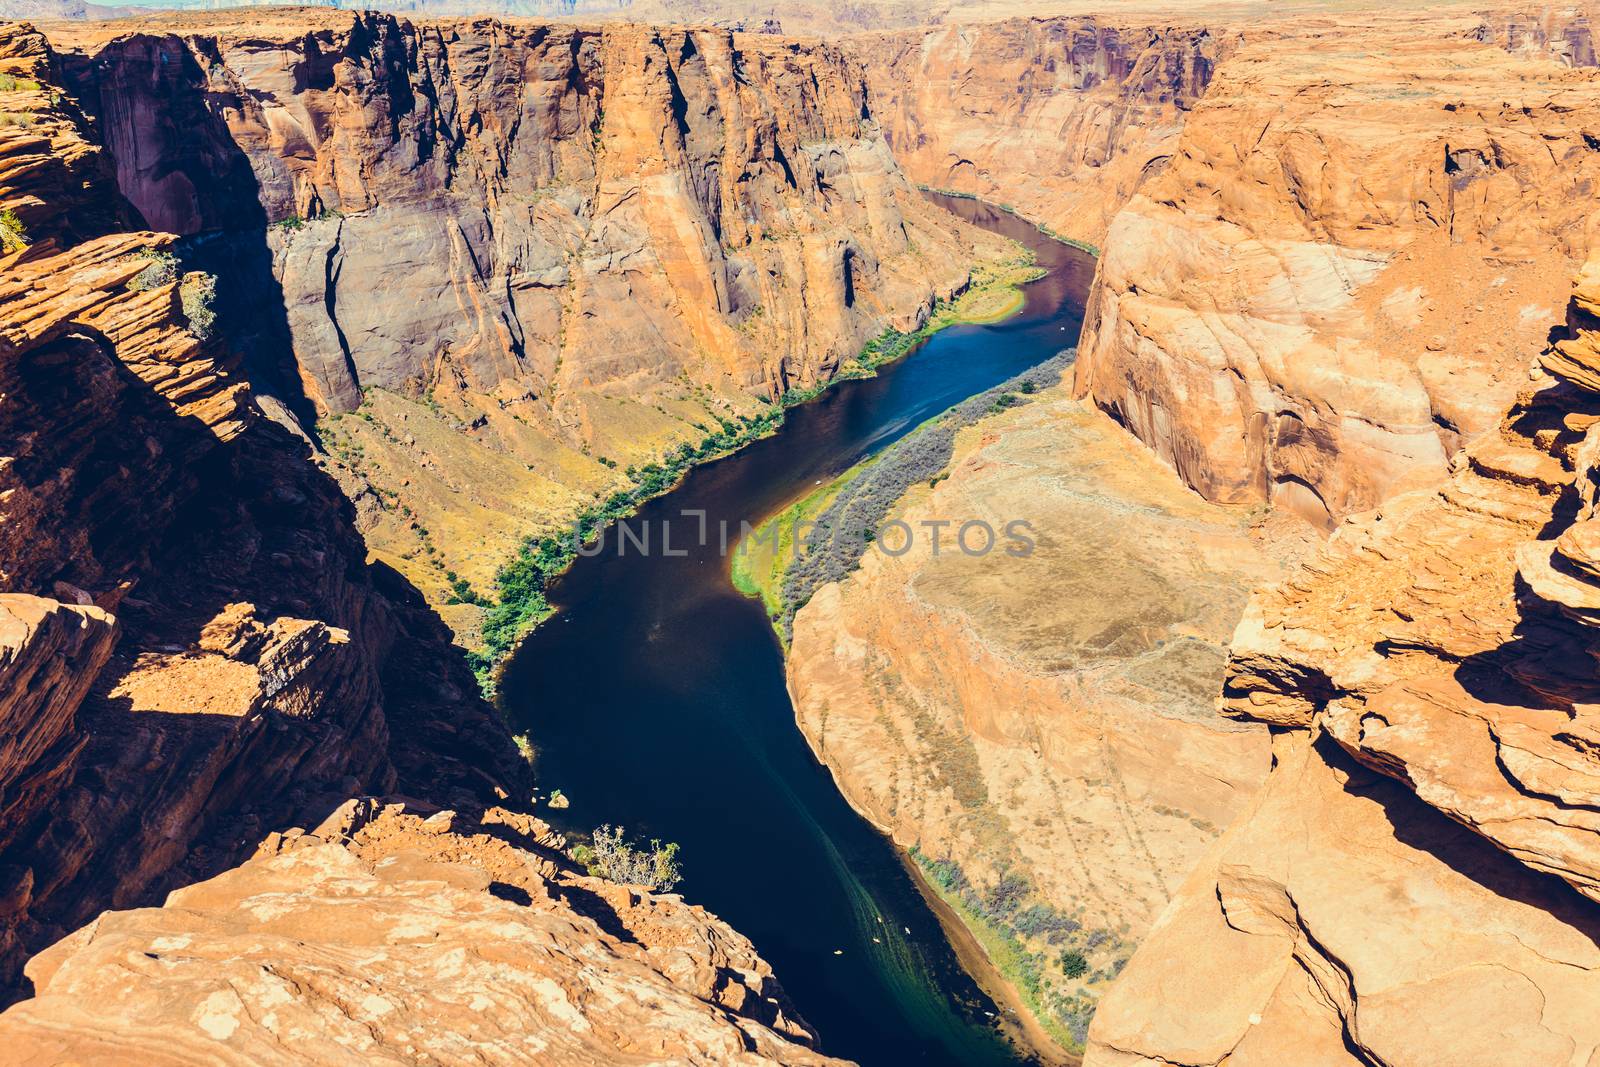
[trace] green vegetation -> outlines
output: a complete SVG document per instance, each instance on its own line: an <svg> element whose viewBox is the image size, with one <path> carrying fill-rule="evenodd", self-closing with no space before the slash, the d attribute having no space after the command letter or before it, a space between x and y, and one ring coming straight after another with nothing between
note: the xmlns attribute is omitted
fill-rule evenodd
<svg viewBox="0 0 1600 1067"><path fill-rule="evenodd" d="M26 249L30 243L24 226L13 209L0 210L0 253L8 254Z"/></svg>
<svg viewBox="0 0 1600 1067"><path fill-rule="evenodd" d="M0 92L21 91L36 91L42 87L39 82L9 74L0 74Z"/></svg>
<svg viewBox="0 0 1600 1067"><path fill-rule="evenodd" d="M210 338L215 328L215 312L213 307L216 293L216 277L203 272L189 272L179 285L180 304L190 332L197 338L203 341Z"/></svg>
<svg viewBox="0 0 1600 1067"><path fill-rule="evenodd" d="M551 613L546 594L549 582L570 567L580 545L588 543L611 523L632 514L642 503L674 487L692 465L731 452L775 430L782 423L782 409L771 405L755 415L740 416L737 420L724 419L696 445L684 443L659 461L628 470L635 484L580 512L570 528L559 535L529 536L514 558L501 567L496 577L497 600L489 607L481 626L481 648L468 654L486 695L493 695L493 669L514 647L519 639Z"/></svg>
<svg viewBox="0 0 1600 1067"><path fill-rule="evenodd" d="M0 111L0 127L9 126L27 127L36 124L38 120L38 116L32 113L24 112Z"/></svg>
<svg viewBox="0 0 1600 1067"><path fill-rule="evenodd" d="M647 847L628 844L623 827L603 824L593 832L591 845L577 845L572 851L573 858L586 866L591 875L621 884L642 886L658 892L670 892L681 880L681 869L677 860L680 845L652 839Z"/></svg>
<svg viewBox="0 0 1600 1067"><path fill-rule="evenodd" d="M513 740L520 756L531 766L534 762L537 755L528 735L525 733L513 735Z"/></svg>
<svg viewBox="0 0 1600 1067"><path fill-rule="evenodd" d="M173 283L177 279L179 262L177 256L170 252L147 248L133 254L134 259L148 261L148 265L128 283L128 289L137 292L144 292Z"/></svg>
<svg viewBox="0 0 1600 1067"><path fill-rule="evenodd" d="M793 560L801 548L794 541L795 533L829 505L842 487L849 483L867 461L863 461L766 520L740 541L732 557L731 576L734 585L743 595L761 599L771 620L776 624L784 615L781 592L788 562ZM778 629L780 639L786 635L781 625Z"/></svg>
<svg viewBox="0 0 1600 1067"><path fill-rule="evenodd" d="M956 433L985 416L1027 402L1022 395L1054 383L1075 355L1068 349L1004 383L976 395L930 419L876 455L762 522L756 529L742 537L733 559L732 580L742 594L761 597L780 640L786 643L795 613L824 585L844 579L856 567L897 503L913 485L923 481L933 488L942 478L953 453Z"/></svg>
<svg viewBox="0 0 1600 1067"><path fill-rule="evenodd" d="M1023 905L1036 892L1025 877L1008 870L987 890L973 884L954 859L933 859L914 845L909 852L939 897L952 907L978 940L992 964L1019 991L1034 1016L1056 1041L1069 1050L1081 1052L1098 997L1088 986L1110 981L1120 972L1132 949L1109 930L1086 930L1081 922L1044 902ZM1040 942L1050 947L1061 946L1052 969L1049 955L1033 946ZM1091 956L1107 957L1107 966L1100 970L1092 970Z"/></svg>
<svg viewBox="0 0 1600 1067"><path fill-rule="evenodd" d="M565 531L530 535L496 575L496 598L487 609L480 627L480 645L468 655L485 696L493 699L495 669L525 635L551 615L547 586L576 559L578 545L589 543L611 523L633 514L642 503L673 488L692 465L727 454L775 431L782 423L785 410L816 397L833 382L871 376L877 369L905 355L916 344L944 327L968 320L964 315L993 314L997 301L1021 300L1018 286L1043 274L1029 252L1021 247L1009 261L976 266L972 286L954 300L938 300L923 327L908 334L889 328L867 343L860 355L828 382L786 391L776 404L734 420L724 418L697 444L683 443L659 461L625 470L635 484L580 512Z"/></svg>

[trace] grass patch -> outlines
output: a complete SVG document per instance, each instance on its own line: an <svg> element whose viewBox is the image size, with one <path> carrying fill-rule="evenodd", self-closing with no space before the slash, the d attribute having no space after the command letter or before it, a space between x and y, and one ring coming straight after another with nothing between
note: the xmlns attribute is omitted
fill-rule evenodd
<svg viewBox="0 0 1600 1067"><path fill-rule="evenodd" d="M731 577L735 588L746 596L761 599L771 621L777 624L784 614L781 592L788 569L787 562L794 560L797 550L793 537L801 524L813 521L815 516L829 506L838 493L869 461L864 460L831 481L820 486L765 520L739 542L732 556ZM786 632L779 626L780 639Z"/></svg>

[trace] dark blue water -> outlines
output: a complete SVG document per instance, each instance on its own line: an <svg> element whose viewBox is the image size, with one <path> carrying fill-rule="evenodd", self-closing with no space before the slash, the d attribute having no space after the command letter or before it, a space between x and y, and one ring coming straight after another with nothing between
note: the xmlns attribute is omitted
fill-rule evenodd
<svg viewBox="0 0 1600 1067"><path fill-rule="evenodd" d="M718 520L756 522L813 485L840 473L931 416L1077 343L1093 259L980 202L935 197L955 214L1029 244L1050 274L1027 287L1024 310L1002 324L947 328L875 378L843 383L791 413L778 434L690 473L679 488L645 506L631 524L673 522L673 544L687 556L617 554L614 545L594 558L580 559L552 592L560 612L526 642L505 671L501 693L512 722L536 741L539 783L571 797L570 829L619 823L635 834L681 843L685 898L709 908L753 940L806 1020L821 1032L823 1051L872 1064L1015 1064L1020 1056L997 1034L992 1004L959 965L943 932L888 840L850 809L799 733L785 685L781 650L760 605L733 590L717 541ZM698 522L682 512L706 511L710 544L695 545Z"/></svg>

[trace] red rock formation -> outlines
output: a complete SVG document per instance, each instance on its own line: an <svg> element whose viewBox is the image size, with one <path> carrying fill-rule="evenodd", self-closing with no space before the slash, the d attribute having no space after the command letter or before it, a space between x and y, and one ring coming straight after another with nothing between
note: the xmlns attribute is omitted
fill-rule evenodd
<svg viewBox="0 0 1600 1067"><path fill-rule="evenodd" d="M1446 458L1459 444L1493 428L1563 299L1565 280L1589 247L1587 190L1600 176L1590 128L1600 116L1600 74L1528 52L1516 35L1516 54L1482 41L1498 32L1486 20L1398 16L1284 23L1256 33L1224 61L1186 124L1169 168L1138 192L1112 223L1078 363L1077 389L1114 414L1206 496L1223 501L1268 499L1326 527L1403 489L1443 478Z"/></svg>
<svg viewBox="0 0 1600 1067"><path fill-rule="evenodd" d="M106 914L34 959L28 969L39 995L0 1016L0 1036L11 1064L188 1063L226 1059L301 1064L374 1061L599 1064L668 1061L689 1064L835 1064L806 1047L814 1036L789 1013L783 994L749 942L697 907L577 874L551 856L559 841L539 822L494 809L477 825L447 810L429 814L353 799L309 833L298 830L268 839L257 858L208 881L173 892L164 907Z"/></svg>
<svg viewBox="0 0 1600 1067"><path fill-rule="evenodd" d="M428 747L444 758L424 778L486 793L494 779L514 788L520 762L433 620L404 599L381 592L336 486L307 463L304 443L257 416L246 389L214 342L202 341L179 292L186 280L152 254L172 241L166 234L106 234L62 249L88 218L68 213L85 193L75 180L8 185L0 207L29 209L28 247L5 258L0 283L0 437L0 590L8 599L3 661L11 681L0 694L9 763L2 779L7 815L0 856L7 878L0 979L12 983L24 949L37 948L113 903L138 902L167 879L203 871L278 813L294 791L345 780L383 789L418 768ZM17 175L38 147L30 138L0 141L0 171ZM46 88L31 92L40 117L29 129L73 123ZM8 26L0 35L0 55L30 55L40 46L32 31ZM82 152L82 169L32 168L33 174L94 174L92 146L57 132L51 139ZM388 678L413 685L403 697L384 698ZM114 612L122 638L110 662L112 626ZM390 745L390 723L405 724L407 735ZM48 78L47 62L29 72Z"/></svg>
<svg viewBox="0 0 1600 1067"><path fill-rule="evenodd" d="M1198 26L1156 27L1096 17L1010 20L857 37L846 45L866 66L872 107L900 164L914 181L1014 206L1024 216L1072 238L1100 245L1112 217L1141 185L1165 169L1189 111L1206 91L1217 62L1232 48L1232 38Z"/></svg>
<svg viewBox="0 0 1600 1067"><path fill-rule="evenodd" d="M88 24L58 34L71 82L95 115L122 193L148 226L194 235L185 253L219 277L219 317L257 386L311 421L375 551L440 605L455 601L455 575L491 596L496 572L529 534L550 533L596 499L633 487L625 468L641 468L790 389L822 383L882 328L918 325L934 300L966 285L971 263L998 251L998 243L928 204L900 174L877 128L860 68L834 47L707 29L583 28L472 20L415 23L388 15L301 11L254 14L247 26L228 13ZM447 616L467 644L476 640L477 609L459 603Z"/></svg>
<svg viewBox="0 0 1600 1067"><path fill-rule="evenodd" d="M183 234L291 223L273 234L274 266L306 391L323 411L352 411L365 387L417 392L443 386L492 396L548 421L552 392L673 382L683 372L702 382L781 389L823 378L886 321L914 318L946 273L905 255L913 239L936 248L943 239L934 211L908 193L869 114L860 72L836 50L714 30L582 29L472 21L415 24L384 15L337 16L295 12L240 29L234 16L111 25L72 66L117 166L118 186L150 226Z"/></svg>
<svg viewBox="0 0 1600 1067"><path fill-rule="evenodd" d="M1585 1063L1600 1044L1600 908L1600 743L1595 710L1600 704L1591 630L1600 587L1587 553L1600 479L1600 380L1596 380L1600 264L1592 261L1579 278L1567 337L1551 349L1499 429L1459 453L1443 488L1405 494L1339 528L1324 555L1281 585L1255 597L1235 635L1222 706L1226 714L1276 726L1276 766L1259 798L1188 884L1109 996L1091 1032L1091 1063L1267 1063L1292 1051L1304 1062L1496 1062L1508 1054L1530 1063ZM1226 957L1239 980L1219 991L1207 961Z"/></svg>

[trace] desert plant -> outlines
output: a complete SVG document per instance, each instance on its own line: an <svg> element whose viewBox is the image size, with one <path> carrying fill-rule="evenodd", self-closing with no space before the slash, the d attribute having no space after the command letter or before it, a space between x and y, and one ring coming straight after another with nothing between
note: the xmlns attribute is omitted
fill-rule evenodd
<svg viewBox="0 0 1600 1067"><path fill-rule="evenodd" d="M681 871L676 857L680 847L675 843L662 844L659 840L652 839L646 848L627 843L624 828L607 824L595 829L589 852L588 865L590 873L616 883L642 886L657 891L669 891L681 881Z"/></svg>
<svg viewBox="0 0 1600 1067"><path fill-rule="evenodd" d="M0 253L12 253L26 248L29 244L25 228L14 211L10 209L0 210Z"/></svg>
<svg viewBox="0 0 1600 1067"><path fill-rule="evenodd" d="M178 259L173 253L155 249L145 249L133 254L134 258L147 261L147 266L127 284L130 289L137 292L147 291L175 282L178 275Z"/></svg>
<svg viewBox="0 0 1600 1067"><path fill-rule="evenodd" d="M1088 972L1088 961L1082 952L1075 949L1070 949L1062 952L1059 957L1059 964L1066 977L1070 979L1078 979Z"/></svg>
<svg viewBox="0 0 1600 1067"><path fill-rule="evenodd" d="M527 734L518 734L513 736L513 741L521 757L531 765L535 759L535 750Z"/></svg>
<svg viewBox="0 0 1600 1067"><path fill-rule="evenodd" d="M216 290L216 280L214 276L203 272L192 272L184 276L179 288L181 306L191 333L202 341L210 337L214 329L216 316L213 307Z"/></svg>

